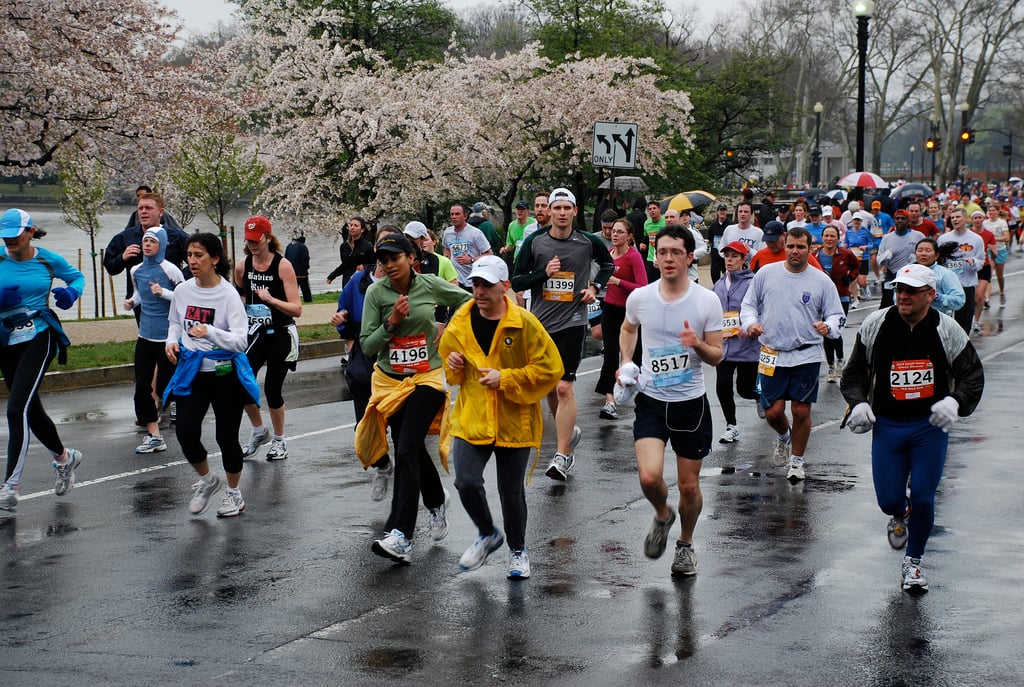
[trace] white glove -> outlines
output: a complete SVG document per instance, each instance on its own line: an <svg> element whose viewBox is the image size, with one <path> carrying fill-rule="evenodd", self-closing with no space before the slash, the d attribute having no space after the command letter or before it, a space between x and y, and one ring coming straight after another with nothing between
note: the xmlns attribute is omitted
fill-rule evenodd
<svg viewBox="0 0 1024 687"><path fill-rule="evenodd" d="M886 263L891 260L893 256L893 252L890 250L886 250L877 254L876 259L879 264Z"/></svg>
<svg viewBox="0 0 1024 687"><path fill-rule="evenodd" d="M628 403L639 390L638 385L640 372L640 368L632 362L627 362L619 368L618 379L613 390L613 394L616 404L620 405Z"/></svg>
<svg viewBox="0 0 1024 687"><path fill-rule="evenodd" d="M958 419L959 404L953 397L947 396L931 406L931 415L929 419L930 424L939 427L947 433L949 430Z"/></svg>
<svg viewBox="0 0 1024 687"><path fill-rule="evenodd" d="M871 430L876 420L876 418L868 402L862 402L853 407L847 421L847 424L852 432L858 434L862 434Z"/></svg>

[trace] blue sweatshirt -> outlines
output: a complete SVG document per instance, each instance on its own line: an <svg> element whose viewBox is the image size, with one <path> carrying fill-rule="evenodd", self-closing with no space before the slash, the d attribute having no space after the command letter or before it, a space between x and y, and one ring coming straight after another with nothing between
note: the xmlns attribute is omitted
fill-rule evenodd
<svg viewBox="0 0 1024 687"><path fill-rule="evenodd" d="M131 299L133 306L141 304L141 313L139 327L139 338L154 341L162 342L166 339L168 328L168 315L175 287L184 280L181 270L165 258L167 243L167 235L165 230L158 226L145 231L144 237L155 238L159 243L159 248L155 256L144 256L142 262L131 269L131 275L134 285L134 291ZM159 296L152 292L150 283L158 283L162 288L162 292Z"/></svg>

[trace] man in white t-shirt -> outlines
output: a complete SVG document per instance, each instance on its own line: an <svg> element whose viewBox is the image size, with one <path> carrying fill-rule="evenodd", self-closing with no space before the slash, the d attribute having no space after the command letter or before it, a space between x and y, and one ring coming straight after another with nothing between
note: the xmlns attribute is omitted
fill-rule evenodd
<svg viewBox="0 0 1024 687"><path fill-rule="evenodd" d="M751 255L765 247L762 230L752 224L752 205L746 201L741 201L737 206L736 213L737 223L727 226L723 232L720 245L727 245L734 241L740 241L747 245Z"/></svg>
<svg viewBox="0 0 1024 687"><path fill-rule="evenodd" d="M691 576L696 574L696 557L692 546L693 532L703 504L698 478L703 458L710 452L713 432L711 417L702 371L702 362L717 366L722 356L722 308L719 298L711 291L689 280L688 270L695 247L692 233L677 225L669 225L656 234L655 257L661 276L657 281L633 291L626 301L626 315L620 333L620 372L616 375L621 389L626 376L621 373L627 364L635 370L632 360L640 325L643 329L643 352L635 408L634 443L642 492L655 509L655 518L643 544L646 557L657 558L663 554L677 513L668 505L668 487L663 475L666 443L670 441L677 460L677 477L680 493L678 507L681 529L671 569L674 575Z"/></svg>
<svg viewBox="0 0 1024 687"><path fill-rule="evenodd" d="M471 291L472 286L469 276L472 270L473 262L483 255L491 255L492 251L490 243L482 231L466 222L468 217L465 206L461 204L453 204L450 209L450 218L452 225L446 228L442 237L442 243L445 257L450 259L458 274L459 285L467 291Z"/></svg>

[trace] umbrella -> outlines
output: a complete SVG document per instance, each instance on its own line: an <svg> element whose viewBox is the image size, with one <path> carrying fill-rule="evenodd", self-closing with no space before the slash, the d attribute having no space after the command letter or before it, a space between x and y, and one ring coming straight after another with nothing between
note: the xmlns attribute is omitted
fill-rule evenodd
<svg viewBox="0 0 1024 687"><path fill-rule="evenodd" d="M611 188L613 183L616 190L644 192L649 190L648 186L640 177L634 176L621 176L617 177L612 177L603 181L598 187L600 189L607 189Z"/></svg>
<svg viewBox="0 0 1024 687"><path fill-rule="evenodd" d="M1013 176L1015 177L1009 177L1008 182L1013 185L1021 185L1024 180L1023 178Z"/></svg>
<svg viewBox="0 0 1024 687"><path fill-rule="evenodd" d="M881 177L871 172L854 172L844 177L837 182L836 186L872 188L884 188L888 186L887 182Z"/></svg>
<svg viewBox="0 0 1024 687"><path fill-rule="evenodd" d="M670 209L679 211L692 209L701 207L718 199L714 195L702 190L695 190L677 194L663 200L662 205L663 211Z"/></svg>
<svg viewBox="0 0 1024 687"><path fill-rule="evenodd" d="M824 195L833 200L842 201L846 199L847 195L846 191L839 189L835 189L828 192Z"/></svg>
<svg viewBox="0 0 1024 687"><path fill-rule="evenodd" d="M936 192L929 186L922 183L906 183L891 193L891 198L898 200L914 197L929 198Z"/></svg>

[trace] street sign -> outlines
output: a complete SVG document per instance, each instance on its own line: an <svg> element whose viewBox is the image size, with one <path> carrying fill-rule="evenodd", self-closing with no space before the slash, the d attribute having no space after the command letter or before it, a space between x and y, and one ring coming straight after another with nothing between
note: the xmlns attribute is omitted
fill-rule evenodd
<svg viewBox="0 0 1024 687"><path fill-rule="evenodd" d="M596 122L594 126L593 149L592 155L595 167L609 167L621 169L634 169L636 165L636 155L638 144L638 124L634 123L606 122Z"/></svg>
<svg viewBox="0 0 1024 687"><path fill-rule="evenodd" d="M969 170L968 166L966 165L960 165L959 168L958 172L959 176L964 176L968 174Z"/></svg>

